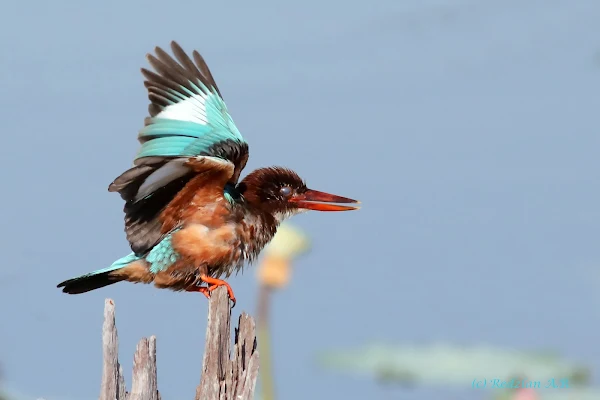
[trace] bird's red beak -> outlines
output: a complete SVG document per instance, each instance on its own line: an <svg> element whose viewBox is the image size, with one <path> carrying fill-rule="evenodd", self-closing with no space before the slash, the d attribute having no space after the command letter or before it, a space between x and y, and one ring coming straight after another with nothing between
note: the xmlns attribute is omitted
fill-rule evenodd
<svg viewBox="0 0 600 400"><path fill-rule="evenodd" d="M293 197L288 201L295 203L300 208L319 211L346 211L359 209L359 207L353 206L346 206L334 204L335 203L349 203L360 204L360 202L352 199L331 194L308 189L303 193Z"/></svg>

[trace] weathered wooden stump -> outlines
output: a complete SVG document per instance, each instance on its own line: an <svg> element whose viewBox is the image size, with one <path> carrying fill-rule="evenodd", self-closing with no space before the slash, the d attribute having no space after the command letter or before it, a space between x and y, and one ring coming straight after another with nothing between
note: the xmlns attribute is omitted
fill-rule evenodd
<svg viewBox="0 0 600 400"><path fill-rule="evenodd" d="M231 311L226 288L220 287L214 291L209 302L208 320L201 378L200 383L196 390L195 400L253 400L259 366L259 353L258 355L254 319L245 313L240 314L234 338L233 354L231 354ZM108 298L105 302L103 333L103 370L100 400L161 400L157 382L156 353L156 337L142 338L138 344L134 357L131 391L127 392L122 368L118 359L118 339L115 321L115 303Z"/></svg>

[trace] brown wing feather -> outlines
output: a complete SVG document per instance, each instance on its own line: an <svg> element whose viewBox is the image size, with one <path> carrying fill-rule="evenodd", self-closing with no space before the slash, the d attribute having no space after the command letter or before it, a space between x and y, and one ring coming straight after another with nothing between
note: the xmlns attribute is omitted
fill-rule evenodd
<svg viewBox="0 0 600 400"><path fill-rule="evenodd" d="M190 206L195 196L199 196L204 199L203 204L194 204L192 207L194 212L200 207L209 205L212 202L216 202L224 197L224 193L223 189L234 173L234 165L230 162L212 157L199 157L191 159L185 164L196 174L168 205L160 215L162 223L161 234L165 234L182 225L190 210Z"/></svg>

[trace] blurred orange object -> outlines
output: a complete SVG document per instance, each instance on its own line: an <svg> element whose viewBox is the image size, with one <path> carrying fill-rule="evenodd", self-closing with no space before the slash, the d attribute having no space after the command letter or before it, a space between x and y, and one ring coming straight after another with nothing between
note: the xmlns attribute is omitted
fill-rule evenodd
<svg viewBox="0 0 600 400"><path fill-rule="evenodd" d="M291 266L289 260L273 255L267 255L263 260L259 269L258 270L258 278L262 285L264 285L274 289L280 289L286 286L289 282L291 274Z"/></svg>
<svg viewBox="0 0 600 400"><path fill-rule="evenodd" d="M310 245L308 237L300 230L287 223L283 223L279 228L275 236L263 252L264 257L260 264L257 272L260 284L272 289L281 289L287 285L291 278L291 268L292 262L295 258L309 249Z"/></svg>

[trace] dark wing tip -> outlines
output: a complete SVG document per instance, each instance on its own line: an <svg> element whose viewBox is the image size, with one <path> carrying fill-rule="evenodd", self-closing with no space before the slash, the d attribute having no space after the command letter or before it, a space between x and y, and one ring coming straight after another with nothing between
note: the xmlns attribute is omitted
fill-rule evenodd
<svg viewBox="0 0 600 400"><path fill-rule="evenodd" d="M177 41L173 40L170 43L171 50L172 50L174 54L177 53L185 53L181 46L179 45Z"/></svg>
<svg viewBox="0 0 600 400"><path fill-rule="evenodd" d="M191 91L197 90L193 82L198 80L208 88L213 88L222 99L221 93L209 68L203 57L195 49L192 53L192 57L189 56L177 42L174 40L169 43L174 56L169 55L161 46L155 46L154 53L147 53L145 57L148 64L154 71L142 67L140 70L145 79L144 86L151 92L157 92L154 94L162 94L166 91L180 91L182 86ZM150 112L152 117L160 110L167 105L164 98L151 97L149 100L154 106Z"/></svg>

